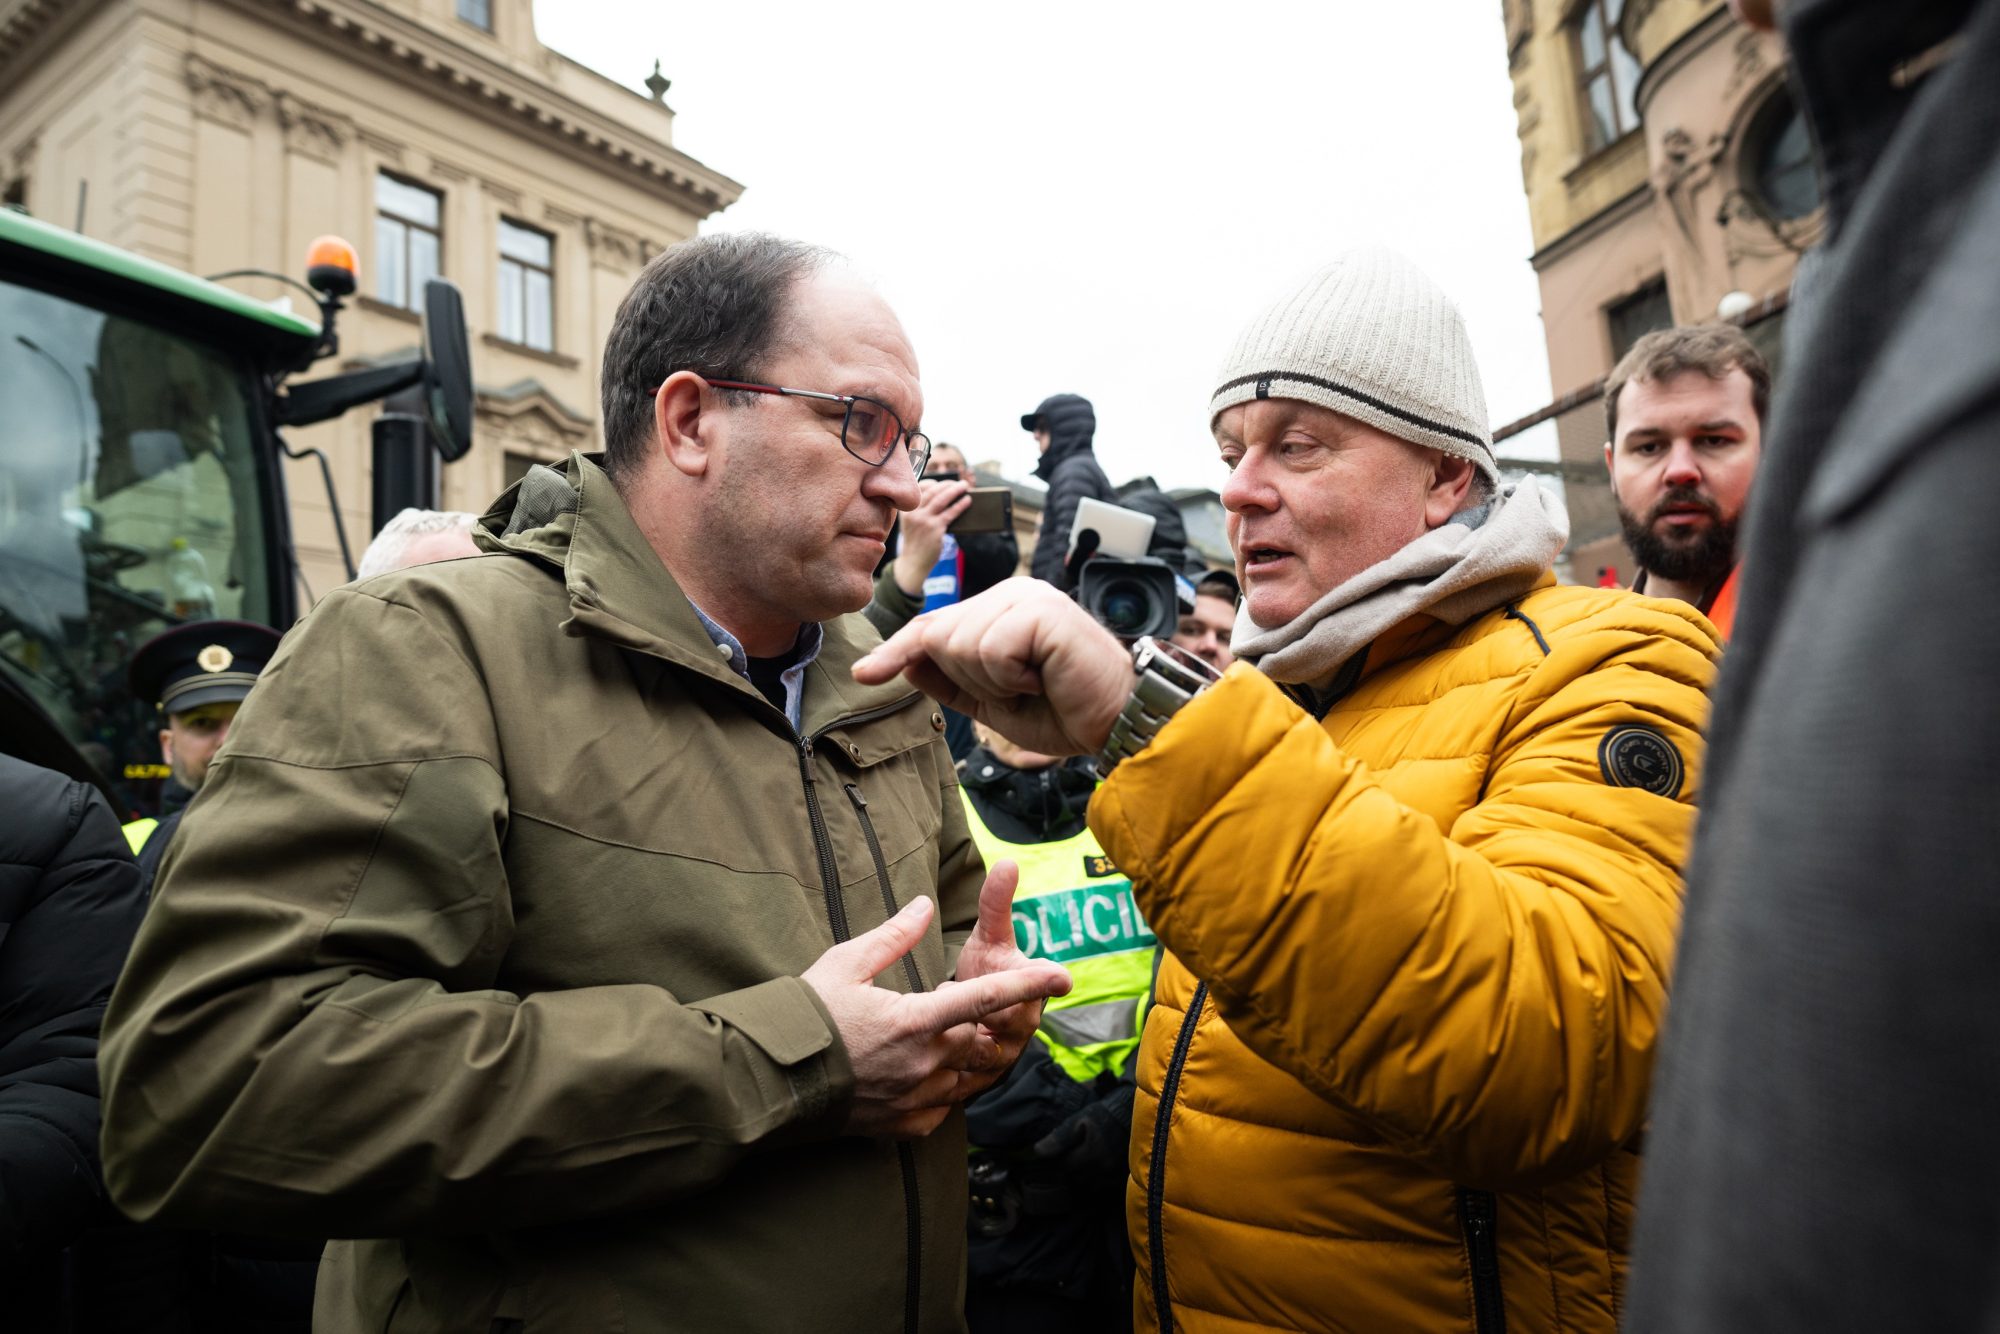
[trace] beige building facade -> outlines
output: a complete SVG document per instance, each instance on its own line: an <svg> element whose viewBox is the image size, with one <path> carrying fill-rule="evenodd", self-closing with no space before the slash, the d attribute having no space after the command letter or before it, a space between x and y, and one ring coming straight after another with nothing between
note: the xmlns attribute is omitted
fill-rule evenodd
<svg viewBox="0 0 2000 1334"><path fill-rule="evenodd" d="M419 346L422 279L432 272L455 281L464 293L477 397L473 452L443 471L443 505L477 511L530 463L597 446L599 355L617 305L645 262L741 195L742 186L672 147L673 116L657 79L654 98L633 92L540 45L529 0L0 0L0 187L35 215L200 275L256 267L302 278L309 242L328 232L351 240L360 255L360 294L340 319L341 355L311 375L393 360ZM293 447L319 446L330 457L355 558L368 537L371 409L288 435ZM295 538L306 583L317 596L345 579L325 490L315 463L286 463ZM254 277L230 284L264 299L285 295L284 286Z"/></svg>
<svg viewBox="0 0 2000 1334"><path fill-rule="evenodd" d="M1569 564L1574 580L1594 583L1604 571L1629 584L1634 572L1603 471L1602 381L1632 342L1650 329L1732 316L1775 358L1789 286L1800 253L1817 238L1821 214L1809 135L1789 95L1779 41L1736 23L1723 0L1504 0L1503 9L1552 382L1551 405L1495 433L1499 447L1520 430L1554 420L1572 524Z"/></svg>

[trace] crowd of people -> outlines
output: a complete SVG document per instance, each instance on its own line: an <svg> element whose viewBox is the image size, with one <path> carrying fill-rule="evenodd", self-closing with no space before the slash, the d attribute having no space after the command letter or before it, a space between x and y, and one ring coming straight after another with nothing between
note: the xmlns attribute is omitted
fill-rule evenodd
<svg viewBox="0 0 2000 1334"><path fill-rule="evenodd" d="M1409 260L1382 249L1343 253L1246 318L1205 390L1234 569L1185 568L1171 633L1121 639L1072 597L1081 502L1121 502L1095 457L1092 403L1059 393L1025 415L1049 495L1026 577L1013 533L953 531L974 497L964 452L928 439L916 355L890 306L833 254L768 234L711 235L660 254L621 304L603 354L603 453L532 468L482 513L399 515L345 585L291 629L196 621L143 646L129 671L185 804L123 830L89 786L0 757L0 1153L0 1324L34 1330L480 1331L1699 1331L2000 1329L1995 1198L2000 898L1985 847L2000 797L1987 754L2000 722L1981 667L2000 630L1980 587L1996 542L1967 499L1989 479L1995 377L1999 4L1779 5L1829 185L1829 239L1800 274L1783 384L1736 326L1672 328L1639 339L1605 384L1605 469L1640 576L1630 590L1559 584L1567 520L1542 486L1503 480L1472 343L1453 300Z"/></svg>

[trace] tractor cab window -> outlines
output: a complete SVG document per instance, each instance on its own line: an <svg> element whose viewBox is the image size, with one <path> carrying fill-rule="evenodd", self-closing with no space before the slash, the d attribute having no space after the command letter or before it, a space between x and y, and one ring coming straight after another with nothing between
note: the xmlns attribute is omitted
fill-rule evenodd
<svg viewBox="0 0 2000 1334"><path fill-rule="evenodd" d="M162 777L152 702L129 698L124 671L131 652L152 635L183 621L219 617L271 622L273 591L268 586L261 475L252 449L251 383L243 368L212 348L154 325L104 312L46 292L0 280L0 400L9 406L0 430L0 676L41 707L114 785L129 813L146 809Z"/></svg>

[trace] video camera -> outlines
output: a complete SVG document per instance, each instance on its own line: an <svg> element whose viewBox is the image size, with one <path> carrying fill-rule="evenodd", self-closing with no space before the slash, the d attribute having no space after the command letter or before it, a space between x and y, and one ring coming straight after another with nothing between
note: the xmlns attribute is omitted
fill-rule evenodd
<svg viewBox="0 0 2000 1334"><path fill-rule="evenodd" d="M1112 633L1127 641L1147 636L1163 639L1171 637L1178 625L1184 580L1167 562L1146 555L1155 521L1153 516L1090 499L1081 501L1073 524L1064 583L1081 606Z"/></svg>

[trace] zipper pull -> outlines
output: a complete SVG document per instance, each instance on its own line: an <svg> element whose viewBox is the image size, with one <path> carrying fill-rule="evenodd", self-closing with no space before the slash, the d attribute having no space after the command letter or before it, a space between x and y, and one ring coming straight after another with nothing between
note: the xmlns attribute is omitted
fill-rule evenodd
<svg viewBox="0 0 2000 1334"><path fill-rule="evenodd" d="M855 783L846 783L843 787L853 804L861 811L865 811L868 806L868 802Z"/></svg>
<svg viewBox="0 0 2000 1334"><path fill-rule="evenodd" d="M1494 1243L1494 1212L1490 1195L1484 1192L1468 1192L1465 1201L1465 1217L1468 1242L1474 1272L1483 1277L1491 1277L1499 1272L1497 1249Z"/></svg>
<svg viewBox="0 0 2000 1334"><path fill-rule="evenodd" d="M805 782L810 785L816 785L816 778L813 771L814 752L813 739L809 736L801 736L800 741L803 762L802 767Z"/></svg>

